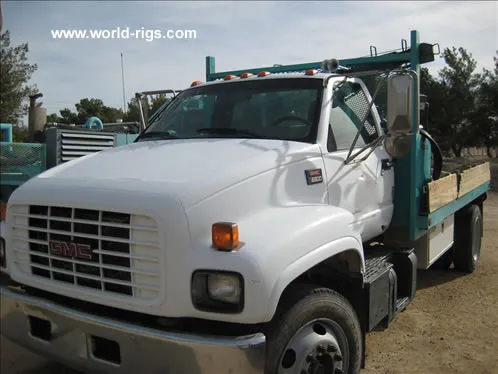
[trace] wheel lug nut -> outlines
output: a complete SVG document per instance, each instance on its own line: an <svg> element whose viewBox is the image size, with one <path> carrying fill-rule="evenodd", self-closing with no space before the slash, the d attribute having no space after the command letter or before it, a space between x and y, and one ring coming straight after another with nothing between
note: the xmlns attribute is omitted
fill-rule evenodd
<svg viewBox="0 0 498 374"><path fill-rule="evenodd" d="M320 344L317 348L317 351L320 352L324 352L325 350L325 349L324 345Z"/></svg>
<svg viewBox="0 0 498 374"><path fill-rule="evenodd" d="M337 354L334 356L334 360L338 361L342 361L343 359L342 355L338 354Z"/></svg>
<svg viewBox="0 0 498 374"><path fill-rule="evenodd" d="M309 354L306 358L307 361L309 362L313 362L314 360L314 356L311 354Z"/></svg>
<svg viewBox="0 0 498 374"><path fill-rule="evenodd" d="M335 352L337 349L333 344L329 344L327 348L327 351L330 352Z"/></svg>

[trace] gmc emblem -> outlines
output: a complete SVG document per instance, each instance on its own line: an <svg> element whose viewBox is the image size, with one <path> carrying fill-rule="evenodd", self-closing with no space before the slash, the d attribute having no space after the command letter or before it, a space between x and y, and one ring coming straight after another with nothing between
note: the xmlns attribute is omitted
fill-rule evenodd
<svg viewBox="0 0 498 374"><path fill-rule="evenodd" d="M69 257L73 257L88 260L92 260L92 250L90 245L62 241L50 240L49 243L49 249L51 253L62 256Z"/></svg>

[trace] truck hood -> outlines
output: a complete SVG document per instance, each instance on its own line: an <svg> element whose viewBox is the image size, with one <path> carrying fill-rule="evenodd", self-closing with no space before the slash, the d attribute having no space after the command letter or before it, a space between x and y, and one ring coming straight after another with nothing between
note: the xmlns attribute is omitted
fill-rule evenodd
<svg viewBox="0 0 498 374"><path fill-rule="evenodd" d="M208 197L239 182L259 174L287 164L301 161L307 158L321 156L320 145L277 140L257 139L177 139L140 142L103 151L52 168L36 177L34 183L38 183L47 178L65 180L65 187L72 179L79 186L97 187L101 186L107 188L112 185L116 190L127 190L139 188L144 192L151 189L179 197L186 210Z"/></svg>

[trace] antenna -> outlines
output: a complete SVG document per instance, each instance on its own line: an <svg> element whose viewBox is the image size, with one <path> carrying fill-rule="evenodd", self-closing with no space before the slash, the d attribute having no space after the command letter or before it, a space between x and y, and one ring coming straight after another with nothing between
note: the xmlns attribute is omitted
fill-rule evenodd
<svg viewBox="0 0 498 374"><path fill-rule="evenodd" d="M2 1L0 0L0 32L1 32L3 25L4 19L3 21L2 5Z"/></svg>
<svg viewBox="0 0 498 374"><path fill-rule="evenodd" d="M122 78L122 82L123 100L123 115L125 115L126 111L125 85L124 76L124 71L123 58L123 54L121 51L121 62Z"/></svg>

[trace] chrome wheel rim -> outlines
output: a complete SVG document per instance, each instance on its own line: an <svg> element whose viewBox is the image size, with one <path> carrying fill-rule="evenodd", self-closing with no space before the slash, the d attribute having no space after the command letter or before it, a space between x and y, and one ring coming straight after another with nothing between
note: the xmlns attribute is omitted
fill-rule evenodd
<svg viewBox="0 0 498 374"><path fill-rule="evenodd" d="M309 322L297 331L288 343L283 352L279 365L278 374L338 374L347 373L347 369L349 365L349 350L347 338L345 333L338 323L329 319L321 318Z"/></svg>
<svg viewBox="0 0 498 374"><path fill-rule="evenodd" d="M482 236L481 229L481 221L479 217L477 217L474 221L474 225L472 245L473 246L472 250L472 254L473 262L477 264L479 259L481 243L481 234Z"/></svg>

